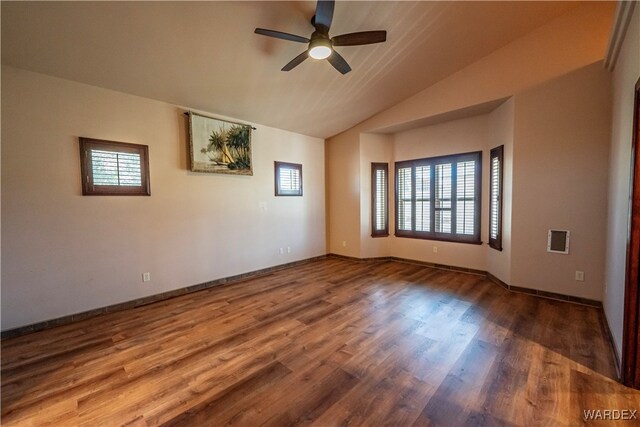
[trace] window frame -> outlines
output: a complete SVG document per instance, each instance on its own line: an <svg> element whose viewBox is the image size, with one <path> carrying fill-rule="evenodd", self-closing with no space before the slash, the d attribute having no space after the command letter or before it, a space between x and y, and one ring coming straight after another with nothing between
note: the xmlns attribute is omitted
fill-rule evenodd
<svg viewBox="0 0 640 427"><path fill-rule="evenodd" d="M482 151L471 152L402 161L395 162L394 178L395 184L395 237L410 238L482 245L481 236L482 170ZM474 235L465 235L453 233L435 232L435 174L436 166L440 164L451 164L451 207L452 229L456 219L457 201L456 194L457 174L453 172L457 170L457 162L475 161L474 182ZM424 166L430 166L430 209L430 231L415 231L415 224L416 210L416 168ZM398 171L403 168L410 168L411 176L411 230L399 230L399 188Z"/></svg>
<svg viewBox="0 0 640 427"><path fill-rule="evenodd" d="M389 187L389 170L388 163L380 163L372 162L371 165L371 237L385 237L389 236L389 205L388 201ZM376 230L377 193L376 195L377 185L377 171L383 171L385 179L384 196L384 229L380 230Z"/></svg>
<svg viewBox="0 0 640 427"><path fill-rule="evenodd" d="M303 196L303 183L302 164L292 163L287 162L275 161L274 164L274 174L275 196L278 197L282 196L289 197L299 197ZM297 170L299 171L300 183L299 188L296 192L284 190L281 188L280 173L282 168Z"/></svg>
<svg viewBox="0 0 640 427"><path fill-rule="evenodd" d="M490 168L489 175L489 224L488 245L492 248L502 252L502 234L503 212L503 199L504 167L504 145L501 145L490 150L489 164ZM492 179L494 170L493 158L498 158L499 168L497 206L498 217L496 226L497 228L496 238L492 238L491 234L493 205L494 201L494 191L492 183Z"/></svg>
<svg viewBox="0 0 640 427"><path fill-rule="evenodd" d="M81 169L82 195L115 196L123 195L138 196L150 196L149 151L147 145L136 144L121 142L81 137L79 139ZM134 153L140 155L140 165L141 171L140 176L141 182L141 186L101 185L93 185L93 161L92 156L88 154L91 149L95 149L119 153Z"/></svg>

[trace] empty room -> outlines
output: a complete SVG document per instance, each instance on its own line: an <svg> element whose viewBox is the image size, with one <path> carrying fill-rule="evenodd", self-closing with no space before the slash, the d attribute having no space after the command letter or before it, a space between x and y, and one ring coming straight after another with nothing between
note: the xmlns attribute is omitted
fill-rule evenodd
<svg viewBox="0 0 640 427"><path fill-rule="evenodd" d="M1 2L1 424L8 426L288 426L522 426L639 425L640 392L640 6L637 1L322 1Z"/></svg>

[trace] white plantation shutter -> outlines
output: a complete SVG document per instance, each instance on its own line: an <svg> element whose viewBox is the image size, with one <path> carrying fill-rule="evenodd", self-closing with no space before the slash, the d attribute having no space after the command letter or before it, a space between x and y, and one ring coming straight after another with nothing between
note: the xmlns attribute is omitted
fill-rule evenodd
<svg viewBox="0 0 640 427"><path fill-rule="evenodd" d="M480 216L481 152L406 161L396 163L396 235L402 237L411 237L480 243Z"/></svg>
<svg viewBox="0 0 640 427"><path fill-rule="evenodd" d="M415 226L415 231L431 231L431 166L418 166L415 168L416 188L415 217L416 217Z"/></svg>
<svg viewBox="0 0 640 427"><path fill-rule="evenodd" d="M141 171L141 156L136 153L123 153L92 149L91 151L91 157L93 177L93 185L141 186L142 182Z"/></svg>
<svg viewBox="0 0 640 427"><path fill-rule="evenodd" d="M451 163L435 165L435 186L436 190L435 199L435 231L439 233L451 233L452 229L452 181L452 167Z"/></svg>
<svg viewBox="0 0 640 427"><path fill-rule="evenodd" d="M502 197L503 175L503 156L504 146L500 146L491 150L490 155L490 179L489 224L489 246L498 250L502 250Z"/></svg>
<svg viewBox="0 0 640 427"><path fill-rule="evenodd" d="M298 164L274 161L275 177L275 196L302 196L303 189L302 184L302 165Z"/></svg>
<svg viewBox="0 0 640 427"><path fill-rule="evenodd" d="M413 229L412 222L412 202L413 196L412 185L411 168L396 168L396 177L397 189L396 193L398 201L396 210L397 214L397 218L396 225L397 229L409 231Z"/></svg>
<svg viewBox="0 0 640 427"><path fill-rule="evenodd" d="M476 165L474 161L468 161L464 162L458 162L456 167L457 171L456 208L456 234L473 235L475 232L475 213L476 209L475 202L475 169Z"/></svg>
<svg viewBox="0 0 640 427"><path fill-rule="evenodd" d="M498 225L500 213L498 208L499 206L499 197L498 199L500 184L499 180L500 162L497 157L492 157L490 166L491 170L490 175L490 225L489 230L491 239L496 239L498 236Z"/></svg>
<svg viewBox="0 0 640 427"><path fill-rule="evenodd" d="M298 191L300 187L300 171L296 169L285 168L281 168L280 173L280 187L283 192L291 192Z"/></svg>
<svg viewBox="0 0 640 427"><path fill-rule="evenodd" d="M372 237L388 236L388 163L372 163L372 223Z"/></svg>

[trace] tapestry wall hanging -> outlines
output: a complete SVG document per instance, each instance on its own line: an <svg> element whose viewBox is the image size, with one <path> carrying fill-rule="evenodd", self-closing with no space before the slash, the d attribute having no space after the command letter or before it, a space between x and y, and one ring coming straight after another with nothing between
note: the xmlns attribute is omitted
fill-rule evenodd
<svg viewBox="0 0 640 427"><path fill-rule="evenodd" d="M201 115L189 111L190 147L190 155L191 171L200 172L252 175L251 146L251 133L252 127L249 125L231 122Z"/></svg>

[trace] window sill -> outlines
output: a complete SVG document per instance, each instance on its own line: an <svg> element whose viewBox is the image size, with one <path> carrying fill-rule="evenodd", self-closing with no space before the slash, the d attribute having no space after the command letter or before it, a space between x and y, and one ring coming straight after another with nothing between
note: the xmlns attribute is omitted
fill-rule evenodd
<svg viewBox="0 0 640 427"><path fill-rule="evenodd" d="M407 234L395 232L395 237L402 238L407 238L423 240L442 241L457 243L469 244L476 245L481 245L484 243L480 240L476 240L470 239L466 240L462 239L449 238L436 236L424 236L412 234Z"/></svg>
<svg viewBox="0 0 640 427"><path fill-rule="evenodd" d="M387 233L373 234L371 234L372 239L373 238L386 237L390 236L389 235L388 231Z"/></svg>

